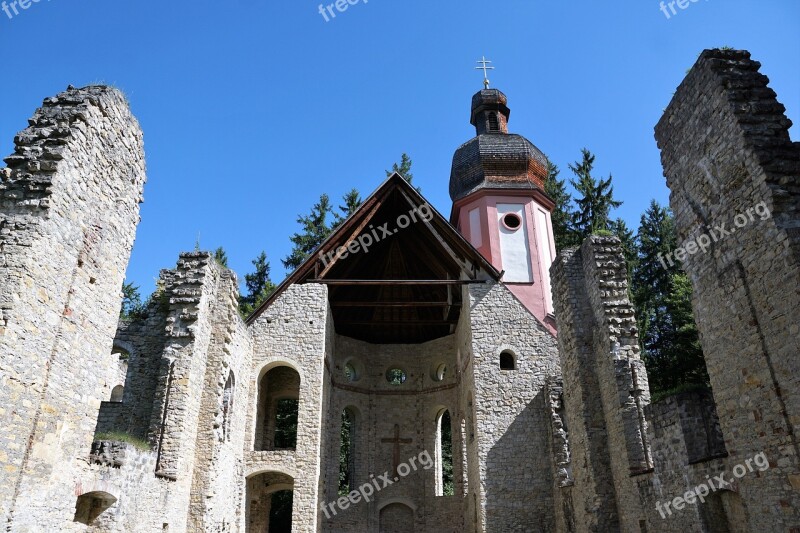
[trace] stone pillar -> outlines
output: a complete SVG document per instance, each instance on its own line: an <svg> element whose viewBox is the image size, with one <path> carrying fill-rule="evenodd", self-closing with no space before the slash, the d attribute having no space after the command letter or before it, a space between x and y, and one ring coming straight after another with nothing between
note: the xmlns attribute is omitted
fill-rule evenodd
<svg viewBox="0 0 800 533"><path fill-rule="evenodd" d="M798 433L800 426L800 321L797 314L800 304L800 144L791 142L788 131L791 125L759 67L747 51L705 50L682 83L655 130L676 220L683 265L694 285L693 306L731 468L764 451L770 460L770 469L758 475L745 475L733 487L743 500L750 530L787 530L800 527L800 469L798 465Z"/></svg>
<svg viewBox="0 0 800 533"><path fill-rule="evenodd" d="M220 282L220 271L211 255L206 252L181 253L176 269L162 273L165 288L160 296L167 311L166 339L161 359L159 377L155 392L155 404L151 419L149 439L157 454L155 475L175 481L177 485L172 491L170 507L180 510L171 526L183 530L186 526L195 461L195 450L199 428L201 403L213 326L213 313Z"/></svg>
<svg viewBox="0 0 800 533"><path fill-rule="evenodd" d="M15 139L15 153L5 160L9 167L0 170L0 428L0 516L7 531L58 531L75 516L76 472L80 462L88 459L101 400L108 400L117 378L117 355L110 354L121 303L121 289L137 225L145 175L142 133L121 92L100 85L78 89L72 88L46 101Z"/></svg>
<svg viewBox="0 0 800 533"><path fill-rule="evenodd" d="M558 340L563 375L566 422L573 456L580 458L573 463L574 486L572 492L577 531L637 531L644 514L640 504L635 476L649 472L652 467L646 436L645 405L649 404L649 388L644 366L639 356L638 335L633 307L628 298L626 266L618 238L591 236L577 249L568 249L559 256L551 270L559 335Z"/></svg>

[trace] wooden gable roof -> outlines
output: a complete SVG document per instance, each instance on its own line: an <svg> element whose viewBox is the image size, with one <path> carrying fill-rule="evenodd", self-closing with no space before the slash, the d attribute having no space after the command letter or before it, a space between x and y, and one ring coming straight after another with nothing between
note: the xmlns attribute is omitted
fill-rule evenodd
<svg viewBox="0 0 800 533"><path fill-rule="evenodd" d="M463 285L499 280L501 275L475 248L400 175L395 172L301 265L281 283L274 293L248 318L249 325L290 285L300 283L327 283L336 331L340 334L374 343L414 343L423 342L452 333L460 315Z"/></svg>

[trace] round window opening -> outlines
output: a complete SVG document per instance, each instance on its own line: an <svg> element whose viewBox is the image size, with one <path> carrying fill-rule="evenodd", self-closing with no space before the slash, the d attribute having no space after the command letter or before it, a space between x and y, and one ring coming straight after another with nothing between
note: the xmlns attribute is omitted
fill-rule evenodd
<svg viewBox="0 0 800 533"><path fill-rule="evenodd" d="M520 216L515 213L506 213L502 218L503 225L508 229L514 231L520 228L522 222Z"/></svg>
<svg viewBox="0 0 800 533"><path fill-rule="evenodd" d="M355 367L352 363L347 363L344 368L344 373L348 381L352 382L357 381L359 376Z"/></svg>
<svg viewBox="0 0 800 533"><path fill-rule="evenodd" d="M393 368L388 370L386 374L386 378L389 383L396 386L402 384L406 381L407 377L405 372L401 369L397 368Z"/></svg>
<svg viewBox="0 0 800 533"><path fill-rule="evenodd" d="M447 369L447 365L443 363L436 367L435 371L433 376L435 381L439 382L443 381L446 374Z"/></svg>

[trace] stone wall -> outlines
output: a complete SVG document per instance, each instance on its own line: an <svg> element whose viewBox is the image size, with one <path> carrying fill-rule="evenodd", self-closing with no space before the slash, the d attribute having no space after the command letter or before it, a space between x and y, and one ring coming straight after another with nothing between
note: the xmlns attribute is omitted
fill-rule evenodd
<svg viewBox="0 0 800 533"><path fill-rule="evenodd" d="M640 480L639 487L649 525L649 530L670 533L718 531L724 530L721 523L708 524L707 505L687 505L681 510L664 510L664 504L706 482L708 476L715 476L725 471L725 450L712 396L706 392L692 392L673 395L646 407L649 439L653 455L654 471L651 478Z"/></svg>
<svg viewBox="0 0 800 533"><path fill-rule="evenodd" d="M477 532L514 532L551 531L554 527L553 477L550 457L547 452L550 448L550 416L545 400L547 379L558 374L557 342L552 335L513 295L503 284L482 284L469 286L470 354L471 373L474 380L474 443L470 455L476 466L469 473L471 491L475 488L479 506ZM515 370L501 370L500 354L507 351L514 356Z"/></svg>
<svg viewBox="0 0 800 533"><path fill-rule="evenodd" d="M7 168L0 170L0 426L0 516L9 531L58 531L65 522L71 522L75 514L75 494L79 468L89 455L100 402L109 399L112 387L117 384L118 355L112 355L112 341L120 310L120 291L134 238L145 177L142 133L123 95L115 89L94 85L81 89L71 88L45 102L15 139L15 153L6 158Z"/></svg>
<svg viewBox="0 0 800 533"><path fill-rule="evenodd" d="M569 440L573 457L574 487L570 490L573 500L577 531L638 531L645 516L634 476L647 474L652 468L644 409L649 402L649 387L644 366L640 358L635 316L627 292L627 271L619 241L614 237L593 236L586 239L580 248L565 250L551 268L556 315L559 331L559 348L563 373L566 423L570 430Z"/></svg>
<svg viewBox="0 0 800 533"><path fill-rule="evenodd" d="M797 531L800 526L800 466L798 462L798 433L800 429L800 324L796 318L800 303L800 158L800 144L791 142L788 131L791 124L757 63L744 51L705 50L676 92L656 130L680 243L686 249L682 262L694 285L693 306L729 457L728 468L764 451L771 462L768 471L740 478L733 490L745 508L734 516L737 523L746 523L749 530Z"/></svg>
<svg viewBox="0 0 800 533"><path fill-rule="evenodd" d="M247 427L244 440L246 465L244 474L247 479L266 473L281 473L293 479L294 498L293 507L293 531L300 533L312 533L317 532L322 513L319 507L323 424L323 407L328 400L325 396L329 391L324 383L327 378L325 363L330 334L328 330L329 312L326 286L314 284L289 286L248 328L253 340L254 351L249 380L250 384L247 405ZM292 451L254 451L259 398L258 385L268 370L280 366L289 366L300 374L299 412L296 449ZM247 525L257 526L250 521L251 510L247 509L241 516L240 531L251 531ZM253 500L247 495L248 504Z"/></svg>
<svg viewBox="0 0 800 533"><path fill-rule="evenodd" d="M352 489L356 488L383 474L393 472L394 443L386 441L394 438L396 424L403 442L398 446L399 462L409 464L410 459L429 458L428 468L418 467L397 482L377 492L370 502L360 502L325 518L322 530L327 532L350 533L377 531L388 518L382 511L387 505L400 504L414 511L402 525L409 531L463 532L463 462L460 452L462 442L457 423L459 394L462 383L457 368L455 334L421 344L376 345L341 336L336 337L331 378L332 392L330 406L325 415L329 443L324 452L325 464L325 490L320 503L337 501L341 421L343 409L348 408L355 414L353 451L354 455ZM437 456L437 423L444 409L450 412L452 426L455 488L454 495L444 495L437 491L437 470L432 466ZM386 371L397 367L406 373L406 381L398 385L389 384ZM352 380L344 372L348 364L358 372ZM438 380L437 371L441 364L447 366L443 379Z"/></svg>

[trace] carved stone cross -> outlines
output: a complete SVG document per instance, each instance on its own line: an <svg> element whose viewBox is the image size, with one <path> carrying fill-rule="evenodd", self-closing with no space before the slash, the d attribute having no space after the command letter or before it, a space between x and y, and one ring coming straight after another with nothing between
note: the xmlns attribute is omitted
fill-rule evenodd
<svg viewBox="0 0 800 533"><path fill-rule="evenodd" d="M394 438L385 438L381 439L381 443L390 443L394 444L393 455L393 477L398 479L398 467L400 463L400 444L409 444L413 442L413 439L407 438L400 438L400 428L398 424L394 424Z"/></svg>

